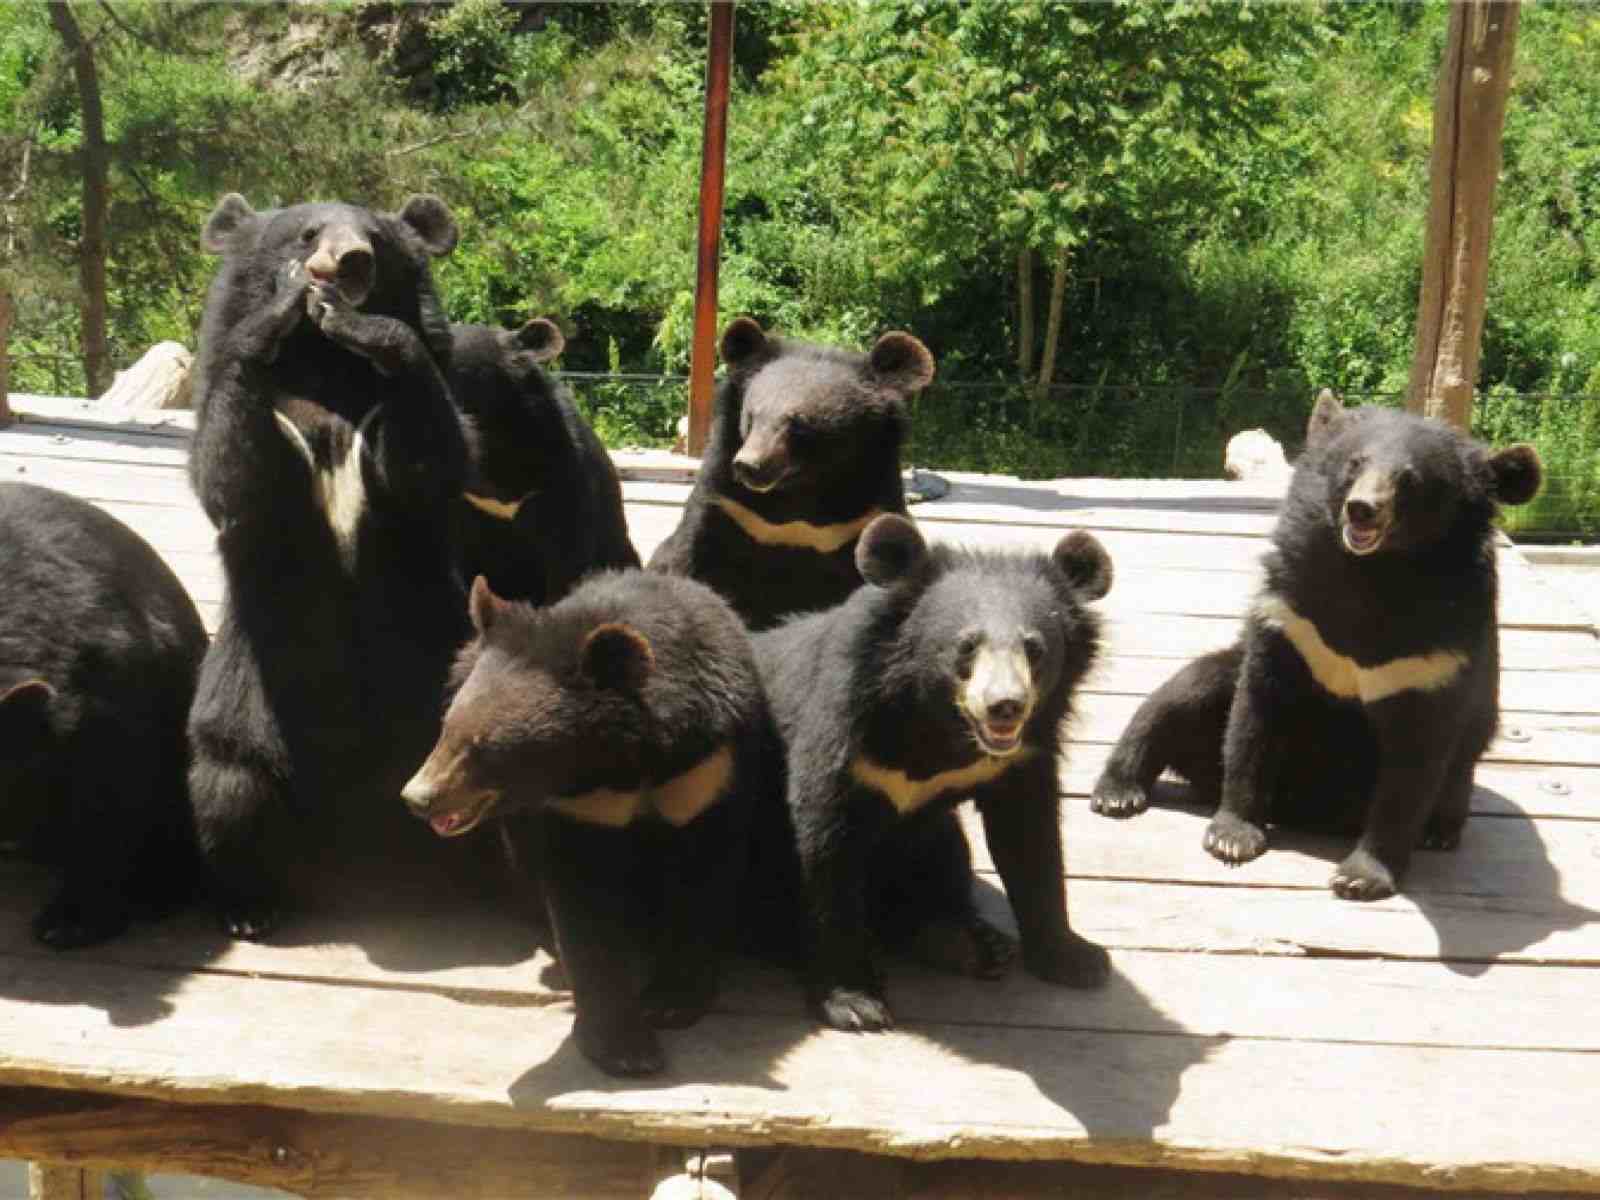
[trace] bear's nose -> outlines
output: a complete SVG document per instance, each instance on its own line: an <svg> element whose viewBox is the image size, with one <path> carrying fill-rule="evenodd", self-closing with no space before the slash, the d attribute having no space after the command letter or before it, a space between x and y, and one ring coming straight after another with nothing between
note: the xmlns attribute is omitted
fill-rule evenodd
<svg viewBox="0 0 1600 1200"><path fill-rule="evenodd" d="M420 771L404 787L401 792L401 798L412 812L419 817L425 818L429 815L435 796L435 791Z"/></svg>
<svg viewBox="0 0 1600 1200"><path fill-rule="evenodd" d="M1376 523L1378 516L1377 509L1370 502L1356 498L1346 500L1345 509L1347 518L1355 525L1370 525Z"/></svg>
<svg viewBox="0 0 1600 1200"><path fill-rule="evenodd" d="M733 462L733 471L736 481L746 488L758 492L768 490L776 480L778 472L777 467L769 461L754 463L737 458Z"/></svg>
<svg viewBox="0 0 1600 1200"><path fill-rule="evenodd" d="M1025 706L1022 700L1014 698L1003 698L990 702L986 707L986 719L992 723L1006 725L1013 724L1022 718Z"/></svg>

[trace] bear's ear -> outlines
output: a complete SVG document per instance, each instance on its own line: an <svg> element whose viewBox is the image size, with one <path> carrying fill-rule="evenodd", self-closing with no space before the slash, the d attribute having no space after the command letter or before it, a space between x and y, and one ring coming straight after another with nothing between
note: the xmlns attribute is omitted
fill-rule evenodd
<svg viewBox="0 0 1600 1200"><path fill-rule="evenodd" d="M534 362L541 363L551 360L561 353L565 344L564 335L552 321L542 317L529 320L508 338L516 350L529 355Z"/></svg>
<svg viewBox="0 0 1600 1200"><path fill-rule="evenodd" d="M257 214L241 194L230 192L223 196L209 215L202 229L200 243L203 252L211 254L221 254L225 252L230 238L237 230L247 223L254 220Z"/></svg>
<svg viewBox="0 0 1600 1200"><path fill-rule="evenodd" d="M1324 388L1319 392L1307 425L1305 445L1309 448L1332 433L1346 416L1346 411L1339 400L1330 389Z"/></svg>
<svg viewBox="0 0 1600 1200"><path fill-rule="evenodd" d="M1062 537L1052 552L1052 560L1055 566L1065 574L1083 599L1092 601L1103 597L1110 589L1113 579L1113 568L1111 558L1100 542L1091 534L1083 530L1074 530Z"/></svg>
<svg viewBox="0 0 1600 1200"><path fill-rule="evenodd" d="M622 691L638 691L654 669L654 655L649 641L635 629L622 623L607 623L598 626L589 633L582 646L581 661L584 675L601 687Z"/></svg>
<svg viewBox="0 0 1600 1200"><path fill-rule="evenodd" d="M729 324L722 334L719 347L721 360L730 370L735 370L767 354L770 347L769 340L759 324L751 317L739 317Z"/></svg>
<svg viewBox="0 0 1600 1200"><path fill-rule="evenodd" d="M456 247L459 233L455 218L443 200L433 194L417 194L408 198L397 215L399 219L411 228L419 237L428 253L436 258L447 255Z"/></svg>
<svg viewBox="0 0 1600 1200"><path fill-rule="evenodd" d="M909 333L896 331L883 334L869 351L869 368L878 381L906 394L918 391L932 381L935 370L933 357L921 341Z"/></svg>
<svg viewBox="0 0 1600 1200"><path fill-rule="evenodd" d="M856 566L866 581L878 587L888 587L902 579L925 559L927 552L926 544L915 524L909 518L896 514L883 514L874 519L866 528L858 540L855 555Z"/></svg>
<svg viewBox="0 0 1600 1200"><path fill-rule="evenodd" d="M1523 504L1533 499L1539 491L1542 483L1542 463L1535 448L1527 444L1517 444L1494 452L1488 456L1487 463L1494 482L1493 490L1497 502L1513 505Z"/></svg>
<svg viewBox="0 0 1600 1200"><path fill-rule="evenodd" d="M484 576L477 575L472 585L469 598L469 612L472 624L476 632L481 636L487 635L508 607L508 602L495 595Z"/></svg>
<svg viewBox="0 0 1600 1200"><path fill-rule="evenodd" d="M34 678L21 681L0 694L0 746L25 748L43 739L49 730L48 714L56 693L48 683L41 679Z"/></svg>

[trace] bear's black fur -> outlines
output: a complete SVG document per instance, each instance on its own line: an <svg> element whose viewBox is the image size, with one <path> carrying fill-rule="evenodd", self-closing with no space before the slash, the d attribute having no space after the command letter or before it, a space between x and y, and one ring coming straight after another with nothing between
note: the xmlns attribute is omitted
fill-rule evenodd
<svg viewBox="0 0 1600 1200"><path fill-rule="evenodd" d="M192 484L217 531L228 594L222 622L203 665L192 715L190 789L200 842L225 928L237 937L262 937L277 919L285 867L322 838L304 826L312 814L364 823L359 797L391 799L435 738L450 661L467 633L465 594L457 567L452 515L466 485L467 437L444 380L452 341L429 275L428 258L450 252L457 238L454 217L437 197L413 196L397 214L342 204L305 204L257 213L238 195L224 196L205 224L202 247L224 257L204 312L197 369L197 429L190 462Z"/></svg>
<svg viewBox="0 0 1600 1200"><path fill-rule="evenodd" d="M470 611L478 636L461 654L454 677L457 687L436 748L401 794L441 837L464 834L490 816L512 814L504 826L544 890L559 956L574 989L577 1042L584 1054L609 1073L653 1073L664 1061L653 1027L686 1027L706 1013L716 995L718 960L731 931L761 760L777 751L747 633L732 610L703 584L636 571L592 575L553 607L538 609L497 599L480 576L471 590Z"/></svg>
<svg viewBox="0 0 1600 1200"><path fill-rule="evenodd" d="M878 1029L893 1023L871 946L906 944L938 966L985 978L1001 974L1017 948L976 914L969 848L953 809L968 797L976 800L992 855L1016 915L1024 964L1036 977L1073 986L1097 986L1109 972L1106 952L1070 930L1066 911L1057 777L1062 723L1099 646L1099 618L1084 606L1110 588L1111 562L1096 539L1080 530L1064 537L1051 555L993 553L926 545L909 519L888 514L868 525L855 554L868 585L828 612L798 616L754 638L757 658L786 754L786 805L762 811L746 913L755 950L797 938L808 948L808 999L823 1021L842 1029ZM783 831L764 820L775 810L793 823ZM804 913L784 910L803 898Z"/></svg>
<svg viewBox="0 0 1600 1200"><path fill-rule="evenodd" d="M853 553L861 530L877 513L906 513L899 458L907 423L906 400L933 379L934 363L924 345L908 333L885 333L867 354L768 337L754 320L739 317L723 332L720 349L727 371L716 392L711 431L698 476L679 526L652 555L650 569L694 577L712 586L728 600L753 630L769 627L786 614L824 609L839 603L861 584Z"/></svg>
<svg viewBox="0 0 1600 1200"><path fill-rule="evenodd" d="M1144 701L1117 744L1093 795L1093 809L1119 818L1143 810L1156 777L1168 766L1194 782L1202 797L1220 802L1203 844L1225 864L1249 862L1266 848L1265 823L1361 832L1357 846L1335 871L1330 885L1341 898L1368 901L1397 891L1414 847L1454 848L1467 818L1475 765L1494 735L1498 717L1497 585L1492 523L1499 504L1523 504L1538 492L1542 468L1532 447L1516 446L1493 452L1442 422L1373 407L1346 411L1329 392L1320 396L1265 561L1265 579L1237 644L1192 662Z"/></svg>
<svg viewBox="0 0 1600 1200"><path fill-rule="evenodd" d="M35 485L0 483L0 837L21 844L23 850L64 871L64 887L33 920L34 936L56 949L88 945L121 933L132 914L160 911L188 898L199 874L185 797L185 721L207 639L201 620L179 581L146 543L120 522L87 502Z"/></svg>
<svg viewBox="0 0 1600 1200"><path fill-rule="evenodd" d="M581 577L596 569L637 567L641 564L627 532L619 478L602 443L576 410L569 396L539 365L560 353L565 338L551 321L534 318L513 333L481 325L453 324L449 381L454 400L475 426L473 466L460 510L463 575L467 580L483 574L497 596L540 604L551 603L568 593Z"/></svg>

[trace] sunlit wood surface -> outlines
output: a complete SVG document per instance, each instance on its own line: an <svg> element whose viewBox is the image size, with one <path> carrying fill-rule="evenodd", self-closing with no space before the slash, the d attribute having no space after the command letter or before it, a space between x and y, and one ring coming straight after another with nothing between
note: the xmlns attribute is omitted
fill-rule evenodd
<svg viewBox="0 0 1600 1200"><path fill-rule="evenodd" d="M900 1029L867 1037L817 1029L785 974L739 961L716 1012L692 1030L666 1035L669 1073L638 1085L602 1077L570 1045L571 1006L515 915L468 886L442 884L421 864L399 884L350 880L335 899L315 893L273 944L227 943L200 911L141 928L102 949L57 955L31 943L26 922L48 880L30 867L0 862L0 1153L98 1165L167 1161L146 1145L163 1120L237 1111L239 1123L211 1120L214 1171L314 1194L403 1194L379 1168L355 1169L378 1121L424 1131L396 1161L473 1162L426 1139L479 1131L487 1146L517 1130L523 1158L469 1186L465 1164L450 1195L502 1195L512 1166L553 1194L632 1194L668 1145L867 1151L904 1160L1041 1160L1255 1176L1336 1186L1339 1181L1446 1189L1600 1191L1600 924L1600 650L1591 627L1506 544L1501 549L1504 726L1479 771L1472 818L1458 853L1418 855L1404 897L1364 906L1335 901L1325 885L1343 841L1285 837L1256 863L1228 870L1200 850L1204 817L1174 784L1151 812L1124 824L1093 816L1086 799L1102 760L1139 699L1189 656L1230 641L1253 586L1276 504L1272 491L1234 483L1077 480L1040 483L957 474L951 495L912 510L932 538L1048 548L1069 528L1091 528L1114 557L1107 652L1084 695L1062 771L1070 906L1077 929L1112 948L1116 975L1103 992L1058 991L1017 973L999 984L955 980L895 961L888 978ZM0 433L0 479L23 479L88 497L141 532L173 565L214 627L223 590L211 535L184 478L189 415L163 413L111 426L69 402L21 398L25 422ZM632 536L644 557L674 526L688 486L662 456L621 456ZM1071 1175L1008 1166L1004 1195L1059 1194ZM1010 921L976 824L970 824L985 907ZM945 1193L919 1173L918 1194L980 1194L967 1162L964 1185ZM805 1195L798 1168L787 1178L760 1194Z"/></svg>

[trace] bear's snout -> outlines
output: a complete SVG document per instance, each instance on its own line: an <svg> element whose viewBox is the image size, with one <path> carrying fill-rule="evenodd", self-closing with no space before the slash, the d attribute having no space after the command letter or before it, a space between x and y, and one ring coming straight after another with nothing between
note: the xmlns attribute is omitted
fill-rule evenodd
<svg viewBox="0 0 1600 1200"><path fill-rule="evenodd" d="M1377 471L1369 469L1356 479L1346 496L1342 508L1342 538L1346 549L1354 555L1363 556L1375 552L1383 542L1394 519L1395 488L1393 479Z"/></svg>
<svg viewBox="0 0 1600 1200"><path fill-rule="evenodd" d="M345 301L354 307L363 303L374 286L376 274L376 259L370 242L355 229L345 226L331 226L323 230L315 251L306 262L306 270L318 282L335 284Z"/></svg>
<svg viewBox="0 0 1600 1200"><path fill-rule="evenodd" d="M781 457L773 454L756 455L743 450L734 459L732 468L735 479L741 486L758 493L770 491L781 481L785 473L785 466Z"/></svg>

